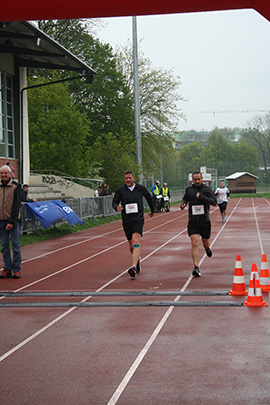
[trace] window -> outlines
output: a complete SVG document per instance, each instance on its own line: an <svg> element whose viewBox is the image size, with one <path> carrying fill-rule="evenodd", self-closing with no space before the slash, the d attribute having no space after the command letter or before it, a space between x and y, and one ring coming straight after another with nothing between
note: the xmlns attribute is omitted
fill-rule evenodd
<svg viewBox="0 0 270 405"><path fill-rule="evenodd" d="M13 101L12 77L5 73L0 71L0 157L9 158L15 158L14 149L14 124Z"/></svg>

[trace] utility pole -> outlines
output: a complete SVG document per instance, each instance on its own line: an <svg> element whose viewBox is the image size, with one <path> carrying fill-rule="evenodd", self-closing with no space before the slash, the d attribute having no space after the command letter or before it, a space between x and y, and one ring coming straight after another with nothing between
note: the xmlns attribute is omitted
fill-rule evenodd
<svg viewBox="0 0 270 405"><path fill-rule="evenodd" d="M140 107L139 90L138 67L138 55L137 32L137 17L133 15L132 19L133 35L133 61L134 95L134 104L135 126L135 133L136 149L136 153L137 163L140 171L139 180L140 184L142 184L143 177L142 174L142 160L141 139L140 116Z"/></svg>

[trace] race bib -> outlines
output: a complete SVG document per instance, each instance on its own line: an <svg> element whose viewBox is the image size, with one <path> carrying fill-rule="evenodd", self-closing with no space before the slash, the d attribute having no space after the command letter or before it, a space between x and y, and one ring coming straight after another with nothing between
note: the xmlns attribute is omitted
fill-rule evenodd
<svg viewBox="0 0 270 405"><path fill-rule="evenodd" d="M168 196L164 196L164 201L169 201L169 197Z"/></svg>
<svg viewBox="0 0 270 405"><path fill-rule="evenodd" d="M204 205L193 205L192 208L192 215L203 215L205 213L204 209Z"/></svg>
<svg viewBox="0 0 270 405"><path fill-rule="evenodd" d="M131 204L126 204L125 207L126 214L134 213L138 213L138 207L137 203L129 203Z"/></svg>

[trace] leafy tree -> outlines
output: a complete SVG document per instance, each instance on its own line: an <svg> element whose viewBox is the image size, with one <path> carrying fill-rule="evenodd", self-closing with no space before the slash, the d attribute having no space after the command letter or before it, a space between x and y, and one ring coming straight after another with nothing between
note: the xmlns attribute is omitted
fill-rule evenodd
<svg viewBox="0 0 270 405"><path fill-rule="evenodd" d="M29 117L30 155L31 167L36 170L49 169L55 169L65 173L80 177L89 175L89 149L86 144L86 140L89 135L89 122L85 115L81 114L74 104L72 99L69 94L66 83L59 83L50 86L46 86L28 90ZM40 84L47 81L41 78L35 81L30 81L28 85ZM57 75L53 77L57 81Z"/></svg>
<svg viewBox="0 0 270 405"><path fill-rule="evenodd" d="M231 145L227 139L220 133L219 129L216 129L211 132L208 138L207 142L207 146L202 152L202 156L203 165L208 167L217 169L220 176L226 174L226 168L232 159L232 149Z"/></svg>
<svg viewBox="0 0 270 405"><path fill-rule="evenodd" d="M101 136L97 138L91 149L91 156L90 158L91 166L95 167L100 166L99 175L105 179L106 183L110 185L110 189L114 191L123 183L123 174L125 170L132 170L138 174L137 167L135 160L135 142L132 136L126 132L122 132L119 134L114 134L110 133L101 138Z"/></svg>
<svg viewBox="0 0 270 405"><path fill-rule="evenodd" d="M249 125L247 129L242 131L242 135L241 139L248 144L256 147L258 151L261 164L263 164L265 172L269 166L270 154L270 113L265 114L267 115L261 116L256 116L247 124Z"/></svg>
<svg viewBox="0 0 270 405"><path fill-rule="evenodd" d="M48 21L39 21L39 26L49 35L72 52L96 71L92 84L88 85L83 81L76 80L69 83L69 90L73 97L78 109L88 117L90 125L91 138L88 139L88 144L92 145L96 138L100 136L104 136L108 133L120 133L122 130L134 133L133 101L129 93L125 77L118 68L115 55L112 48L109 44L103 44L89 33L89 25L83 20L56 20ZM61 77L66 77L67 73L63 72Z"/></svg>
<svg viewBox="0 0 270 405"><path fill-rule="evenodd" d="M180 170L184 179L188 179L188 174L200 169L202 165L201 160L202 149L203 149L201 145L197 140L196 142L186 145L181 149L180 154Z"/></svg>
<svg viewBox="0 0 270 405"><path fill-rule="evenodd" d="M177 105L178 101L183 100L178 91L181 84L179 77L174 75L172 70L167 70L160 68L154 68L150 59L145 57L141 50L139 50L138 70L140 94L140 112L141 124L142 144L143 166L144 172L150 173L160 166L160 153L167 155L172 144L172 139L171 135L174 131L180 118L184 118L183 114ZM126 78L131 98L134 99L133 76L133 62L132 47L130 42L125 46L118 49L118 65Z"/></svg>
<svg viewBox="0 0 270 405"><path fill-rule="evenodd" d="M247 171L253 174L257 175L258 169L258 153L257 149L253 146L251 146L243 142L239 143L237 143L233 145L232 150L232 165L231 169L232 173L238 171Z"/></svg>

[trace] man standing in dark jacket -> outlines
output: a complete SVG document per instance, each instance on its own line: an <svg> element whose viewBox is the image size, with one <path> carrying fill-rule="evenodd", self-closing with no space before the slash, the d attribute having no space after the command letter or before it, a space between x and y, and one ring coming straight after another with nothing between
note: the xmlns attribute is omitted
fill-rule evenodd
<svg viewBox="0 0 270 405"><path fill-rule="evenodd" d="M148 216L152 217L154 214L154 204L151 195L143 185L137 184L135 182L135 176L133 172L127 169L124 174L124 178L125 184L118 188L113 198L112 205L115 210L122 213L122 222L125 234L129 244L129 248L132 255L132 266L128 271L131 277L135 277L140 271L140 241L143 231L144 218L143 197L145 197L150 207L151 211Z"/></svg>
<svg viewBox="0 0 270 405"><path fill-rule="evenodd" d="M4 269L0 277L1 279L10 278L20 278L21 264L20 235L19 216L20 218L20 186L11 177L11 170L9 166L5 165L0 168L1 179L0 186L0 235L4 265ZM9 246L11 238L13 253L13 260L11 259L10 246Z"/></svg>
<svg viewBox="0 0 270 405"><path fill-rule="evenodd" d="M186 188L180 207L182 211L189 203L189 208L188 235L190 236L192 247L192 257L194 265L194 269L192 273L193 277L200 277L201 273L199 269L199 237L201 236L203 245L206 251L208 257L212 257L212 251L210 247L211 223L209 213L209 205L216 206L217 202L215 195L210 187L202 183L203 180L201 172L196 171L192 175L193 184Z"/></svg>

